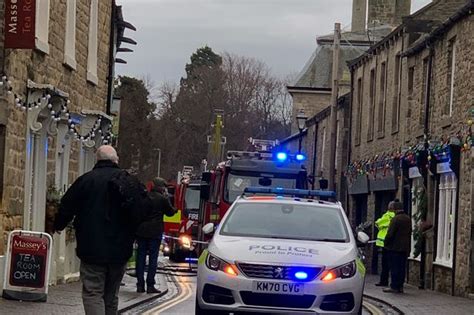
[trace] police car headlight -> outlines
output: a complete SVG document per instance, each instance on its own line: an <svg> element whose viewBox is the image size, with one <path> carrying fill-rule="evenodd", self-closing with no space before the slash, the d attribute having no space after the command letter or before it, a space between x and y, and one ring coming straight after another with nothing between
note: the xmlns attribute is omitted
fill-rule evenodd
<svg viewBox="0 0 474 315"><path fill-rule="evenodd" d="M325 282L329 282L338 278L344 279L346 278L350 278L354 276L356 272L356 265L355 260L351 262L346 264L326 271L322 274L321 279L321 280Z"/></svg>
<svg viewBox="0 0 474 315"><path fill-rule="evenodd" d="M206 260L206 266L210 269L216 271L221 271L229 275L234 276L238 275L237 269L235 265L230 264L215 256L209 253Z"/></svg>

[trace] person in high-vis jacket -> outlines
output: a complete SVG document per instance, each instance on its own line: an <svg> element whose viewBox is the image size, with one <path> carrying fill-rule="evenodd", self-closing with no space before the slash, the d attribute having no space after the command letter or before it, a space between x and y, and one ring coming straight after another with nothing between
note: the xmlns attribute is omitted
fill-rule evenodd
<svg viewBox="0 0 474 315"><path fill-rule="evenodd" d="M377 220L375 222L375 226L377 227L378 231L376 242L376 246L382 248L382 270L380 274L380 281L375 286L388 286L389 284L390 265L389 264L389 254L387 250L384 245L385 238L387 234L389 226L391 221L395 215L394 208L394 203L398 201L397 199L389 203L387 211Z"/></svg>

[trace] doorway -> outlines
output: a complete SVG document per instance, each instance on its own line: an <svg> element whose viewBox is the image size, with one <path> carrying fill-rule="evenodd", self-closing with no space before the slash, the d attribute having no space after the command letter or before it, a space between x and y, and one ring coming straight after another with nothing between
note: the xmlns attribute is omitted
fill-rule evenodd
<svg viewBox="0 0 474 315"><path fill-rule="evenodd" d="M353 195L355 208L355 226L357 226L367 221L367 194L360 194L358 195Z"/></svg>
<svg viewBox="0 0 474 315"><path fill-rule="evenodd" d="M374 218L374 222L384 214L387 210L389 203L394 200L395 196L395 191L382 191L380 192L375 192L375 201ZM373 252L371 269L373 274L377 274L380 269L381 259L381 255L379 255L379 249L374 243L374 248ZM374 223L373 230L373 237L375 238L378 232Z"/></svg>

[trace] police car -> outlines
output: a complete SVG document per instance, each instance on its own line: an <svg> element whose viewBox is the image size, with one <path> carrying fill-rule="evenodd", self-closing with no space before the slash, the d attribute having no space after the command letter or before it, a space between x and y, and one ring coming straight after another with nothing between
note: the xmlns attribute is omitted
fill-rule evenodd
<svg viewBox="0 0 474 315"><path fill-rule="evenodd" d="M215 233L212 240L199 259L196 304L196 314L225 314L237 312L253 312L279 314L361 314L365 270L357 244L348 220L340 203L320 200L335 197L334 192L270 188L247 188L244 193L231 207L216 230L211 222L203 228L204 233ZM360 243L368 243L369 237L364 233L359 231L357 238Z"/></svg>

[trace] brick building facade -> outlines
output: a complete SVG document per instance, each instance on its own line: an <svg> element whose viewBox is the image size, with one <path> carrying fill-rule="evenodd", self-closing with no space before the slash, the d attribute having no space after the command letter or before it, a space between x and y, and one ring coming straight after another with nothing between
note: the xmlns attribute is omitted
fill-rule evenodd
<svg viewBox="0 0 474 315"><path fill-rule="evenodd" d="M35 49L0 49L4 53L0 60L4 72L0 116L0 195L0 255L4 254L8 233L14 229L44 231L49 201L48 189L63 192L79 175L93 168L95 148L109 141L112 116L108 116L111 100L114 59L124 28L121 20L121 9L111 1L85 0L64 0L58 1L36 0L36 40ZM78 263L75 253L75 242L70 232L54 236L54 243L51 282L61 282L75 276L78 271ZM0 45L4 45L3 18ZM0 10L0 16L5 15L3 6ZM9 86L12 93L6 93ZM3 264L3 255L0 261Z"/></svg>
<svg viewBox="0 0 474 315"><path fill-rule="evenodd" d="M413 240L408 277L409 281L422 287L458 295L467 295L472 289L472 266L471 256L472 176L472 157L466 151L468 109L472 106L472 52L472 1L440 0L433 2L404 20L404 23L350 64L353 84L352 95L350 164L348 170L349 207L352 221L356 224L366 221L372 222L382 215L391 199L400 198L413 218L415 233ZM379 266L378 252L373 248L369 254L369 269L375 273ZM373 226L369 232L374 236L377 231ZM417 241L419 231L424 237Z"/></svg>

